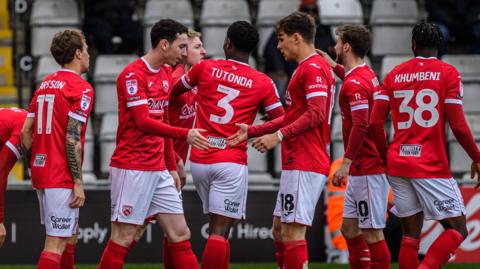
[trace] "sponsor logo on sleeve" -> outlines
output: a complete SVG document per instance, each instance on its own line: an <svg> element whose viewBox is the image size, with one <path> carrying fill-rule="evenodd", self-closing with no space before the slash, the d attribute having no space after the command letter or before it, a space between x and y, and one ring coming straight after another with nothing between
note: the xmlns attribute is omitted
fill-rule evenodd
<svg viewBox="0 0 480 269"><path fill-rule="evenodd" d="M45 154L36 154L35 157L33 166L36 167L44 167L46 162L47 155Z"/></svg>
<svg viewBox="0 0 480 269"><path fill-rule="evenodd" d="M422 146L421 145L409 144L403 144L401 145L400 146L400 151L399 155L401 156L408 157L420 157L421 155Z"/></svg>
<svg viewBox="0 0 480 269"><path fill-rule="evenodd" d="M91 97L88 96L84 94L85 95L82 95L81 103L80 106L82 110L86 111L90 107L91 101Z"/></svg>
<svg viewBox="0 0 480 269"><path fill-rule="evenodd" d="M138 84L136 79L132 79L134 80L127 80L126 82L127 92L131 95L133 95L137 93L138 91Z"/></svg>

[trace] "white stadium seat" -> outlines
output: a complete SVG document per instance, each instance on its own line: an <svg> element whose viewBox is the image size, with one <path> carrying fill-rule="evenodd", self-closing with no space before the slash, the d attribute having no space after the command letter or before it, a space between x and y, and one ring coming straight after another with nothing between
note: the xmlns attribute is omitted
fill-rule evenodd
<svg viewBox="0 0 480 269"><path fill-rule="evenodd" d="M202 29L203 43L208 55L216 55L223 54L223 45L227 30L229 25L234 22L239 20L250 21L250 14L247 2L243 0L204 0L201 16L201 22L200 22Z"/></svg>
<svg viewBox="0 0 480 269"><path fill-rule="evenodd" d="M480 84L474 83L467 83L463 85L463 95L464 93L463 102L464 110L467 112L475 112L480 113Z"/></svg>
<svg viewBox="0 0 480 269"><path fill-rule="evenodd" d="M264 48L266 44L274 30L276 23L282 18L297 10L299 3L295 1L287 0L262 0L259 4L257 19L257 28L259 32L260 38L258 49L259 55L261 57L263 53Z"/></svg>
<svg viewBox="0 0 480 269"><path fill-rule="evenodd" d="M108 113L103 116L99 139L100 143L100 168L101 172L105 174L109 172L110 159L114 151L116 144L116 134L118 126L118 113Z"/></svg>
<svg viewBox="0 0 480 269"><path fill-rule="evenodd" d="M470 171L471 160L470 158L458 142L451 142L448 146L449 153L450 167L453 173L465 173ZM479 141L477 141L477 145L480 145Z"/></svg>
<svg viewBox="0 0 480 269"><path fill-rule="evenodd" d="M392 54L399 55L411 54L411 36L412 26L419 21L419 13L417 3L412 0L408 1L404 0L377 0L373 2L370 18L370 23L372 26L373 37L372 50L372 54L376 56L380 56Z"/></svg>
<svg viewBox="0 0 480 269"><path fill-rule="evenodd" d="M380 80L383 81L383 80L388 73L396 66L412 58L414 56L400 56L392 55L388 55L384 57L383 57L382 61L381 70L380 74L381 74Z"/></svg>
<svg viewBox="0 0 480 269"><path fill-rule="evenodd" d="M101 55L97 57L95 65L94 76L93 80L95 91L95 113L100 114L108 112L118 112L118 104L116 86L116 81L118 76L127 65L135 60L138 57L134 55Z"/></svg>
<svg viewBox="0 0 480 269"><path fill-rule="evenodd" d="M70 28L80 29L80 18L77 3L73 0L42 0L42 1L33 1L32 11L30 19L32 51L32 55L37 56L46 55L50 54L50 47L51 41L55 33Z"/></svg>
<svg viewBox="0 0 480 269"><path fill-rule="evenodd" d="M92 122L90 118L87 125L87 127L85 136L84 153L82 168L82 171L88 173L93 173L94 169L94 135L92 127Z"/></svg>
<svg viewBox="0 0 480 269"><path fill-rule="evenodd" d="M462 81L465 83L480 82L480 55L444 55L442 59L444 61L455 66L460 73L462 77Z"/></svg>
<svg viewBox="0 0 480 269"><path fill-rule="evenodd" d="M320 9L320 14L321 22L326 25L337 25L348 24L363 24L363 14L362 7L360 1L356 0L319 0L318 5Z"/></svg>
<svg viewBox="0 0 480 269"><path fill-rule="evenodd" d="M331 130L331 140L334 141L338 141L342 142L343 141L342 124L342 116L339 114L335 114L333 117L332 121Z"/></svg>
<svg viewBox="0 0 480 269"><path fill-rule="evenodd" d="M150 31L152 27L157 21L161 19L170 18L175 20L181 23L190 28L194 27L193 12L191 2L188 0L148 0L146 3L144 18L144 50L148 51L151 47Z"/></svg>
<svg viewBox="0 0 480 269"><path fill-rule="evenodd" d="M248 162L248 167L249 171L254 172L267 172L267 154L265 153L261 153L252 147L252 144L250 140L247 146ZM253 125L259 125L264 123L265 122L261 120L262 116L261 114L257 114Z"/></svg>

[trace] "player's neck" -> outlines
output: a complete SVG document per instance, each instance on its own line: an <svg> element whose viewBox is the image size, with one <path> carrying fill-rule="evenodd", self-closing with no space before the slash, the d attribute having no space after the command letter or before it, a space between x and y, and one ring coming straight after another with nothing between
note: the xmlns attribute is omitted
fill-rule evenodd
<svg viewBox="0 0 480 269"><path fill-rule="evenodd" d="M438 53L438 51L437 50L425 49L417 49L414 53L415 57L422 57L424 58L437 57Z"/></svg>
<svg viewBox="0 0 480 269"><path fill-rule="evenodd" d="M142 57L147 61L151 68L156 69L160 69L161 66L165 64L165 61L163 55L153 50L150 50L147 54Z"/></svg>
<svg viewBox="0 0 480 269"><path fill-rule="evenodd" d="M73 71L77 74L80 75L82 74L80 65L75 63L71 63L67 64L66 63L63 67L62 65L62 69L67 69Z"/></svg>
<svg viewBox="0 0 480 269"><path fill-rule="evenodd" d="M316 53L314 45L312 44L302 43L304 44L301 44L299 49L298 54L295 61L298 63L302 62L304 60L311 55Z"/></svg>
<svg viewBox="0 0 480 269"><path fill-rule="evenodd" d="M362 58L358 57L350 56L351 57L346 57L345 62L345 66L347 73L350 69L351 70L357 66L361 65L365 62L364 61Z"/></svg>
<svg viewBox="0 0 480 269"><path fill-rule="evenodd" d="M232 60L244 63L249 64L249 55L241 55L243 56L237 55L228 55L230 56L226 56L227 61L228 60Z"/></svg>

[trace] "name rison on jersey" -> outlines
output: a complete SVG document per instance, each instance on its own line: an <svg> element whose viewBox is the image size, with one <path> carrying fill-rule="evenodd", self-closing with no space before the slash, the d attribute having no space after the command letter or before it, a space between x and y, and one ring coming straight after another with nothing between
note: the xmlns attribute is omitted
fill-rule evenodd
<svg viewBox="0 0 480 269"><path fill-rule="evenodd" d="M252 80L242 76L217 68L213 67L211 76L220 79L225 80L229 82L234 83L243 87L252 88L253 81Z"/></svg>
<svg viewBox="0 0 480 269"><path fill-rule="evenodd" d="M405 73L397 74L396 73L394 82L397 83L401 83L417 81L428 81L426 80L433 81L439 81L440 79L440 72L417 72L415 73Z"/></svg>
<svg viewBox="0 0 480 269"><path fill-rule="evenodd" d="M63 89L63 88L66 84L67 83L63 81L53 80L47 80L42 82L39 88L41 90L48 88L53 89Z"/></svg>

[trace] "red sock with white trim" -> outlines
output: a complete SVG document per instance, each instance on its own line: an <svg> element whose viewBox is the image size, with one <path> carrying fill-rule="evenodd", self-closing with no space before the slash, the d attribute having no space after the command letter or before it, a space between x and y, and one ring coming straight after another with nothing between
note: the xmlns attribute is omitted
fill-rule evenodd
<svg viewBox="0 0 480 269"><path fill-rule="evenodd" d="M171 265L170 265L172 269L199 269L198 261L195 255L192 250L191 245L189 240L179 242L175 243L169 242L168 246L171 259Z"/></svg>
<svg viewBox="0 0 480 269"><path fill-rule="evenodd" d="M56 253L43 250L40 257L38 262L37 269L60 269L61 255L60 255Z"/></svg>
<svg viewBox="0 0 480 269"><path fill-rule="evenodd" d="M370 266L371 269L389 269L390 267L390 262L391 258L389 250L385 240L383 240L370 244L368 244L368 249L369 247L371 261Z"/></svg>
<svg viewBox="0 0 480 269"><path fill-rule="evenodd" d="M105 249L102 256L98 269L122 269L125 257L127 256L128 252L128 248L115 243L111 240L109 240Z"/></svg>
<svg viewBox="0 0 480 269"><path fill-rule="evenodd" d="M463 242L464 238L461 233L453 229L448 229L443 232L432 244L428 250L424 259L418 268L419 269L438 269L442 267L448 261L455 251L460 245Z"/></svg>
<svg viewBox="0 0 480 269"><path fill-rule="evenodd" d="M400 250L399 255L399 269L417 269L419 265L419 260L418 255L420 240L412 237L404 236L402 238Z"/></svg>
<svg viewBox="0 0 480 269"><path fill-rule="evenodd" d="M208 239L203 253L202 260L202 269L215 269L222 268L225 262L227 253L227 240L223 236L215 235L210 235Z"/></svg>
<svg viewBox="0 0 480 269"><path fill-rule="evenodd" d="M308 255L307 244L306 240L298 240L294 241L288 241L284 242L284 269L300 269L307 268L308 264Z"/></svg>
<svg viewBox="0 0 480 269"><path fill-rule="evenodd" d="M74 269L74 261L75 249L76 245L74 244L66 244L66 246L61 258L61 264L60 268L63 269Z"/></svg>
<svg viewBox="0 0 480 269"><path fill-rule="evenodd" d="M351 269L370 269L370 252L362 234L361 234L356 237L351 239L346 240L349 252L349 261Z"/></svg>

